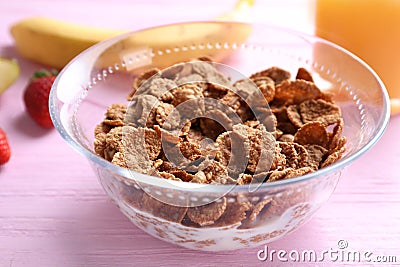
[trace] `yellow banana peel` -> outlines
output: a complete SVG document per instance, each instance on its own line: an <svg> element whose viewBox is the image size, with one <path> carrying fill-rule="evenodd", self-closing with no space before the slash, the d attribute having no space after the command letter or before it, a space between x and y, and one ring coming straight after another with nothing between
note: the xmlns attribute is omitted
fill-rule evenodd
<svg viewBox="0 0 400 267"><path fill-rule="evenodd" d="M51 67L61 69L72 59L84 50L101 41L117 36L126 32L126 30L121 30L105 29L80 25L61 21L50 18L42 17L33 17L18 22L11 27L11 34L14 39L17 50L23 57ZM136 47L150 47L154 50L159 50L163 51L175 48L178 39L180 44L185 43L211 43L217 39L221 40L221 36L226 37L228 41L244 41L248 36L251 31L251 27L247 25L236 23L225 23L218 26L215 24L192 26L186 29L184 25L180 27L170 28L163 27L140 31L117 45L124 47L121 48ZM239 0L233 10L219 17L220 20L239 20L243 19L248 8L253 5L254 0ZM155 57L156 65L163 67L171 64L171 56L165 55L162 57ZM114 52L122 47L113 47L103 57L103 64L107 65ZM199 51L192 51L192 53L184 53L184 58L200 56ZM183 35L182 30L190 30ZM180 59L175 57L173 61L177 61ZM211 50L208 50L209 54L213 54ZM187 39L182 41L183 36Z"/></svg>
<svg viewBox="0 0 400 267"><path fill-rule="evenodd" d="M106 68L109 66L114 66L117 58L119 62L126 62L125 70L139 72L143 71L138 67L149 65L162 69L177 63L204 56L210 57L214 60L219 61L231 53L231 50L221 47L225 44L241 43L245 41L251 32L251 25L235 22L205 23L188 23L171 25L144 30L131 35L105 50L99 57L96 63L96 67L101 68ZM135 57L147 54L148 62L141 60L136 62ZM161 40L154 40L154 36L162 36Z"/></svg>
<svg viewBox="0 0 400 267"><path fill-rule="evenodd" d="M21 21L15 24L11 28L11 32L16 48L20 55L30 60L56 68L61 69L72 59L81 52L91 46L101 41L115 36L126 31L109 30L75 24L44 17L33 17Z"/></svg>

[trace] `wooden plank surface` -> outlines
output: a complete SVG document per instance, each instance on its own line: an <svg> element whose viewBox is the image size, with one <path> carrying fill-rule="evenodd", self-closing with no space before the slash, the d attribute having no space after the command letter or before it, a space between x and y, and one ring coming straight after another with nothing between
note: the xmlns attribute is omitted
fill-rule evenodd
<svg viewBox="0 0 400 267"><path fill-rule="evenodd" d="M21 68L21 77L7 92L0 96L0 127L7 131L13 151L12 160L0 169L0 266L174 266L179 265L202 266L228 266L283 265L281 261L263 262L258 260L257 253L262 247L232 252L208 253L188 250L158 240L148 235L130 223L111 202L101 188L87 161L64 142L55 130L41 130L27 116L22 105L22 91L33 71L41 66L20 58L12 46L12 40L8 32L10 25L20 19L35 15L44 15L97 26L134 29L178 21L211 19L231 7L235 1L192 1L174 0L164 2L160 0L142 1L98 1L86 2L74 0L48 1L50 0L26 1L0 1L0 55L18 58ZM369 251L376 255L395 255L400 265L400 115L392 118L385 134L377 145L344 171L337 189L329 202L319 210L312 220L291 235L268 245L268 249L292 251L312 249L318 252L337 248L339 239L348 242L349 248L363 252ZM282 25L308 32L312 31L312 14L307 1L274 1L256 2L252 20ZM327 260L317 265L331 266L339 262Z"/></svg>

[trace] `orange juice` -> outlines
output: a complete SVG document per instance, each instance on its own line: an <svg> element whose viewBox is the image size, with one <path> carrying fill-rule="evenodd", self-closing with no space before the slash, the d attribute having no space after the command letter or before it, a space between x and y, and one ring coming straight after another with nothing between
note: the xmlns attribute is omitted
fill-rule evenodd
<svg viewBox="0 0 400 267"><path fill-rule="evenodd" d="M399 109L398 103L400 103L400 0L316 0L316 34L341 46L352 52L361 58L375 70L385 84L392 102L392 111Z"/></svg>

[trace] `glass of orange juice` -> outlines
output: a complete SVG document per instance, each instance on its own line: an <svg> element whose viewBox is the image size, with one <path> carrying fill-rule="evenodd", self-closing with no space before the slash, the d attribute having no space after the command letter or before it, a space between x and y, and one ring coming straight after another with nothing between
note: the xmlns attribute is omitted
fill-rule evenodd
<svg viewBox="0 0 400 267"><path fill-rule="evenodd" d="M316 34L321 37L331 41L345 48L361 58L375 70L384 83L391 99L391 103L392 113L400 113L400 0L316 0L316 15L315 22Z"/></svg>

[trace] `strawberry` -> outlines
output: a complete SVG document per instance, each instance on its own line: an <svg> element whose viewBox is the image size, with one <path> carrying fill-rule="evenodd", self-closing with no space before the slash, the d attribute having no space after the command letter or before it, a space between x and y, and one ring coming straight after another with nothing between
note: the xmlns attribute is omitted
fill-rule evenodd
<svg viewBox="0 0 400 267"><path fill-rule="evenodd" d="M58 72L54 71L41 70L34 73L25 90L23 98L26 110L36 123L45 128L52 128L53 124L50 117L48 105L49 96L50 90Z"/></svg>
<svg viewBox="0 0 400 267"><path fill-rule="evenodd" d="M0 165L2 165L8 162L10 158L11 154L11 152L10 147L5 133L0 127Z"/></svg>

